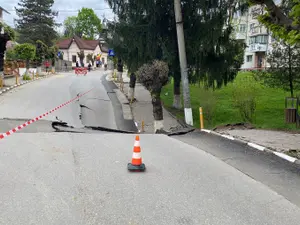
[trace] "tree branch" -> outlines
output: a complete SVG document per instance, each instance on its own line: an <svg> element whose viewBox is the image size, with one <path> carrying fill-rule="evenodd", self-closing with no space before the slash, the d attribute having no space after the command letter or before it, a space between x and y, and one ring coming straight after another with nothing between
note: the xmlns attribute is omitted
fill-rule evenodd
<svg viewBox="0 0 300 225"><path fill-rule="evenodd" d="M285 27L288 31L295 30L295 31L299 31L300 29L300 25L294 24L292 23L294 22L293 19L289 18L283 11L283 10L276 5L273 0L251 0L252 3L261 5L265 5L270 14L271 23Z"/></svg>

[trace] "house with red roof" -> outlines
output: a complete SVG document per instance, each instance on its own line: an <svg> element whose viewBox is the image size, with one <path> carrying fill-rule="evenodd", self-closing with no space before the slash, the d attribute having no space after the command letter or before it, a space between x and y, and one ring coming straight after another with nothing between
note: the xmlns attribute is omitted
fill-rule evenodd
<svg viewBox="0 0 300 225"><path fill-rule="evenodd" d="M77 54L78 52L83 51L85 55L84 62L86 64L90 63L87 57L88 54L92 54L95 56L99 56L100 54L100 60L103 64L107 64L108 49L104 42L100 40L85 40L76 36L72 37L74 38L63 39L65 40L60 40L57 44L59 51L63 53L63 60L72 61L72 66L76 66L76 61L80 62L79 58Z"/></svg>

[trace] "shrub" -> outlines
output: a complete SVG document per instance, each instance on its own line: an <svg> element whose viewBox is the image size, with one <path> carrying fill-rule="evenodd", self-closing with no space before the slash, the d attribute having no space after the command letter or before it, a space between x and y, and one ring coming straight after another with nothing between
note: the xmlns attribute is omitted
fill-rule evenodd
<svg viewBox="0 0 300 225"><path fill-rule="evenodd" d="M213 122L213 118L215 110L216 104L216 98L213 91L209 89L205 89L201 88L199 92L200 97L201 96L200 104L201 108L202 106L204 119L207 124L207 125L211 126Z"/></svg>
<svg viewBox="0 0 300 225"><path fill-rule="evenodd" d="M254 80L249 79L248 82L244 82L239 84L240 85L235 85L235 87L233 91L233 97L234 107L238 109L241 116L244 122L253 122L255 115L256 106L257 100L257 87L254 83Z"/></svg>
<svg viewBox="0 0 300 225"><path fill-rule="evenodd" d="M28 75L25 74L22 76L23 80L31 80L31 77Z"/></svg>

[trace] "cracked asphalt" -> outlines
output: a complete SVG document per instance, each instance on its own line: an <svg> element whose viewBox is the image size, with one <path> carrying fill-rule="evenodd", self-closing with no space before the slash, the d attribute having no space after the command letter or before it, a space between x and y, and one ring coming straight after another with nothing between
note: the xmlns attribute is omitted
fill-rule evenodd
<svg viewBox="0 0 300 225"><path fill-rule="evenodd" d="M101 127L135 132L136 128L133 121L125 120L120 112L120 104L113 90L116 86L111 82L106 81L102 70L95 72L91 72L86 76L76 76L73 74L67 74L57 75L44 80L36 81L30 84L14 89L0 97L0 103L1 107L0 114L0 132L6 132L14 126L40 115L61 104L66 102L82 93L93 89L93 90L71 104L64 107L45 117L42 122L32 124L18 132L48 132L52 129L48 127L48 121L61 121L65 122L70 126L77 128L82 128L86 126L95 127Z"/></svg>
<svg viewBox="0 0 300 225"><path fill-rule="evenodd" d="M299 195L296 189L298 185L297 168L287 173L288 164L278 162L278 158L270 158L266 168L262 165L265 159L253 150L207 136L190 134L170 137L160 134L140 134L143 161L148 169L143 173L129 173L126 166L131 160L135 137L135 134L120 134L111 130L134 130L133 121L124 119L121 105L114 91L115 87L111 82L103 82L104 74L100 71L90 73L85 77L78 77L73 74L62 74L18 88L0 97L0 128L3 132L18 125L27 119L35 117L59 105L92 88L95 89L82 98L56 111L44 120L39 121L12 135L0 140L0 224L7 225L33 224L58 225L124 225L162 225L166 224L191 225L207 224L216 225L298 225L300 220L299 198L292 199L292 194ZM103 127L110 128L111 132L106 132ZM284 182L291 185L290 190L288 185L284 186ZM89 129L90 125L96 129ZM62 132L55 132L57 128Z"/></svg>

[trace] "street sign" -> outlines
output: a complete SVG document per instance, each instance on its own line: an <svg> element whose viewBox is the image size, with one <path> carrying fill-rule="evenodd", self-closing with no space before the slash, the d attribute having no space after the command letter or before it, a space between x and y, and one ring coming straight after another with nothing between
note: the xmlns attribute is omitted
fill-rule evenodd
<svg viewBox="0 0 300 225"><path fill-rule="evenodd" d="M109 49L109 56L115 56L115 54L113 50L111 49Z"/></svg>
<svg viewBox="0 0 300 225"><path fill-rule="evenodd" d="M58 51L57 55L59 58L62 54L63 56L63 52Z"/></svg>

